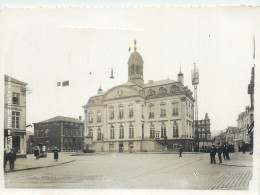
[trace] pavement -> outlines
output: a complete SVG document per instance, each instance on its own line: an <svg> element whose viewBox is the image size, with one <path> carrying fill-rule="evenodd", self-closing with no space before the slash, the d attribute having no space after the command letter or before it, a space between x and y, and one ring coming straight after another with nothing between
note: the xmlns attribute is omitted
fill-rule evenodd
<svg viewBox="0 0 260 195"><path fill-rule="evenodd" d="M60 152L58 161L54 161L53 153L48 153L47 157L45 158L40 158L36 160L33 154L29 154L28 153L27 158L18 158L15 163L15 167L13 171L9 171L9 163L7 163L6 169L5 173L11 172L28 170L35 169L50 167L64 164L72 162L76 160L75 156L83 156L104 155L110 155L111 153L102 152L92 153L75 153L77 152L72 153L68 153ZM254 166L253 165L252 155L248 153L243 154L242 152L238 153L238 152L234 153L230 153L230 159L232 160L224 160L223 158L223 163L220 165L227 166L250 167ZM154 153L150 152L145 152L143 153L136 153L139 154L171 154L171 152ZM183 152L183 155L190 154L200 154L202 153L188 152ZM216 154L216 162L218 162L218 157ZM172 154L179 154L176 152L172 152Z"/></svg>
<svg viewBox="0 0 260 195"><path fill-rule="evenodd" d="M178 154L172 153L163 154L157 153L153 154L141 153L136 153L132 154L126 153L110 153L102 156L100 153L88 154L83 154L79 156L73 156L77 153L66 154L60 153L59 162L53 162L53 154L48 156L51 167L36 169L4 173L5 188L31 188L77 189L187 189L210 190L248 190L250 181L252 177L252 167L246 166L251 164L252 156L248 154L234 153L230 153L231 161L223 161L224 165L218 164L210 164L209 153L200 153L194 154L186 153L180 158ZM58 164L63 158L65 163L71 160L76 160L70 163ZM31 158L32 164L39 164L38 161ZM27 161L26 159L18 159L17 165L23 160ZM38 159L43 161L45 159Z"/></svg>
<svg viewBox="0 0 260 195"><path fill-rule="evenodd" d="M17 158L15 162L15 166L13 171L10 171L9 166L9 161L7 164L5 173L9 173L12 172L29 170L34 169L38 169L43 168L56 166L68 163L75 161L75 158L71 157L72 153L66 153L60 152L58 161L54 161L54 154L52 153L48 153L47 156L48 157L36 159L35 158L33 154L27 154L27 158Z"/></svg>

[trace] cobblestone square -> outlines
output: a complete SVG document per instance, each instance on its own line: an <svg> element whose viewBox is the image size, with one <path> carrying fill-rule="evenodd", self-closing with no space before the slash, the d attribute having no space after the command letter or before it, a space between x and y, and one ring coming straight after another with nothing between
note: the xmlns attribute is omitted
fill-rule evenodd
<svg viewBox="0 0 260 195"><path fill-rule="evenodd" d="M90 189L189 189L212 190L247 190L249 186L249 182L252 177L252 156L248 154L236 153L231 153L231 160L222 162L224 164L209 164L209 153L184 153L182 159L175 153L145 153L127 154L121 153L81 155L62 154L61 158L71 161L65 164L61 164L57 166L12 172L5 173L5 188L71 188L75 189L79 188ZM42 159L31 161L31 163L40 163Z"/></svg>

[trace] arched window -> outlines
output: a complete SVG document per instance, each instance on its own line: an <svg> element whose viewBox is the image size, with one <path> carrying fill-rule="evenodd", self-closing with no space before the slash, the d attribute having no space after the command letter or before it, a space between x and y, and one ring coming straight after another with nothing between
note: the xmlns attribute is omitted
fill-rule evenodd
<svg viewBox="0 0 260 195"><path fill-rule="evenodd" d="M130 125L129 128L129 138L134 138L134 129L133 125Z"/></svg>
<svg viewBox="0 0 260 195"><path fill-rule="evenodd" d="M98 140L101 140L101 130L102 129L98 128Z"/></svg>
<svg viewBox="0 0 260 195"><path fill-rule="evenodd" d="M115 126L111 125L110 130L110 139L114 139L114 127Z"/></svg>
<svg viewBox="0 0 260 195"><path fill-rule="evenodd" d="M178 128L178 123L177 125L176 120L173 125L173 137L179 137Z"/></svg>
<svg viewBox="0 0 260 195"><path fill-rule="evenodd" d="M159 94L167 94L167 92L166 88L162 87L160 88L159 89Z"/></svg>
<svg viewBox="0 0 260 195"><path fill-rule="evenodd" d="M161 136L162 138L166 137L166 125L163 123L162 122L161 129Z"/></svg>
<svg viewBox="0 0 260 195"><path fill-rule="evenodd" d="M178 86L174 85L171 87L171 93L175 93L180 91L180 88Z"/></svg>
<svg viewBox="0 0 260 195"><path fill-rule="evenodd" d="M131 74L134 74L135 70L133 69L135 69L133 64L132 66L131 64Z"/></svg>
<svg viewBox="0 0 260 195"><path fill-rule="evenodd" d="M151 124L150 129L150 138L154 138L155 136L155 132L154 125Z"/></svg>
<svg viewBox="0 0 260 195"><path fill-rule="evenodd" d="M124 129L123 125L120 125L120 137L118 138L123 139L124 137Z"/></svg>
<svg viewBox="0 0 260 195"><path fill-rule="evenodd" d="M140 66L138 64L136 67L136 74L140 74Z"/></svg>
<svg viewBox="0 0 260 195"><path fill-rule="evenodd" d="M155 91L151 89L148 90L148 95L151 96L155 95Z"/></svg>

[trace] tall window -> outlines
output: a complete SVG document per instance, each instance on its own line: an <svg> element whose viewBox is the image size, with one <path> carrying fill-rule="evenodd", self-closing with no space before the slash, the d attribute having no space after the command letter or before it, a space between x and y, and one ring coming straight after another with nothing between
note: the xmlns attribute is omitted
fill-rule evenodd
<svg viewBox="0 0 260 195"><path fill-rule="evenodd" d="M20 117L20 113L18 112L12 111L12 128L19 128L20 127L19 123L20 119L19 121Z"/></svg>
<svg viewBox="0 0 260 195"><path fill-rule="evenodd" d="M98 140L101 140L101 130L102 129L98 128Z"/></svg>
<svg viewBox="0 0 260 195"><path fill-rule="evenodd" d="M173 107L173 111L172 116L178 116L178 107Z"/></svg>
<svg viewBox="0 0 260 195"><path fill-rule="evenodd" d="M110 139L114 139L114 127L115 126L111 125L110 130Z"/></svg>
<svg viewBox="0 0 260 195"><path fill-rule="evenodd" d="M12 104L17 105L21 104L20 103L20 94L18 93L13 92L12 97Z"/></svg>
<svg viewBox="0 0 260 195"><path fill-rule="evenodd" d="M89 131L89 135L93 137L93 130L90 126ZM70 134L70 133L69 132L69 134Z"/></svg>
<svg viewBox="0 0 260 195"><path fill-rule="evenodd" d="M101 122L101 113L100 110L97 114L97 122Z"/></svg>
<svg viewBox="0 0 260 195"><path fill-rule="evenodd" d="M150 128L150 138L154 138L155 136L155 130L153 125L151 125Z"/></svg>
<svg viewBox="0 0 260 195"><path fill-rule="evenodd" d="M89 113L89 115L88 119L89 123L93 123L93 113Z"/></svg>
<svg viewBox="0 0 260 195"><path fill-rule="evenodd" d="M161 126L161 136L162 138L166 137L166 125L163 123Z"/></svg>
<svg viewBox="0 0 260 195"><path fill-rule="evenodd" d="M165 108L161 108L161 115L159 116L163 117L166 117L166 109Z"/></svg>
<svg viewBox="0 0 260 195"><path fill-rule="evenodd" d="M122 119L124 116L123 108L119 108L119 119Z"/></svg>
<svg viewBox="0 0 260 195"><path fill-rule="evenodd" d="M178 124L175 122L173 125L173 137L179 137L178 128Z"/></svg>
<svg viewBox="0 0 260 195"><path fill-rule="evenodd" d="M131 74L134 74L134 65L132 65L131 68Z"/></svg>
<svg viewBox="0 0 260 195"><path fill-rule="evenodd" d="M140 74L140 66L138 66L140 65L136 66L136 74Z"/></svg>
<svg viewBox="0 0 260 195"><path fill-rule="evenodd" d="M129 130L129 138L134 138L134 129L133 125L130 125Z"/></svg>
<svg viewBox="0 0 260 195"><path fill-rule="evenodd" d="M114 110L110 110L109 120L110 118L110 120L114 119Z"/></svg>
<svg viewBox="0 0 260 195"><path fill-rule="evenodd" d="M132 118L134 116L133 109L134 108L129 108L129 118Z"/></svg>
<svg viewBox="0 0 260 195"><path fill-rule="evenodd" d="M118 138L123 139L124 137L124 128L121 124L120 127L120 137Z"/></svg>

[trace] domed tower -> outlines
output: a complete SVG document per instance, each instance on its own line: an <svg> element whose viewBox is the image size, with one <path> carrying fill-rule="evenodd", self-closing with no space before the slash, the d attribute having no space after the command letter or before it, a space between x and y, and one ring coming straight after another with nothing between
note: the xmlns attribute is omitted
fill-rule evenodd
<svg viewBox="0 0 260 195"><path fill-rule="evenodd" d="M142 85L144 84L143 75L143 62L144 64L142 57L138 52L134 51L130 56L128 62L128 81L132 82L138 85Z"/></svg>

